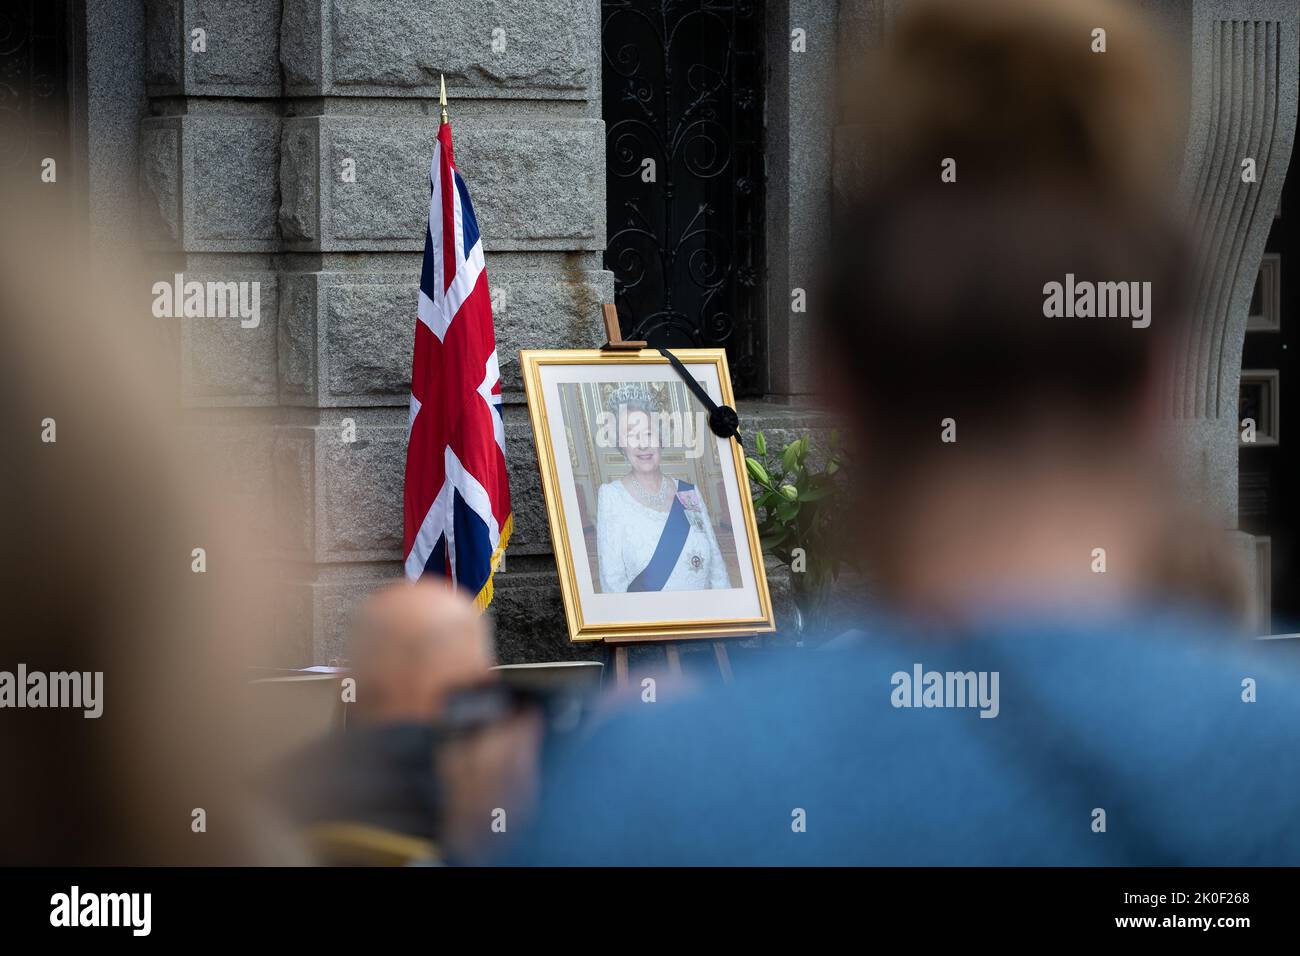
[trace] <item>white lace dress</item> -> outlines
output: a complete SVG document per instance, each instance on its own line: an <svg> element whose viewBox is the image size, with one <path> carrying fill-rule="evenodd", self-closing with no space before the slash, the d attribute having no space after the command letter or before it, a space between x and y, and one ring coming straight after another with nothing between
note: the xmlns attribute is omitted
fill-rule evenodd
<svg viewBox="0 0 1300 956"><path fill-rule="evenodd" d="M597 547L601 591L605 593L626 592L629 585L649 563L656 549L669 512L656 510L640 503L618 479L602 484L598 492L597 523ZM691 526L675 565L662 590L728 589L731 585L710 518L701 501L699 511L686 511ZM680 484L674 479L674 493Z"/></svg>

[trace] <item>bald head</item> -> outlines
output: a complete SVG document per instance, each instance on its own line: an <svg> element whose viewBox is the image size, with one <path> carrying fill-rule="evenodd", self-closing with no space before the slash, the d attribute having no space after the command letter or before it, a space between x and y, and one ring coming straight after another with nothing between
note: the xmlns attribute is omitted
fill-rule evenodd
<svg viewBox="0 0 1300 956"><path fill-rule="evenodd" d="M470 600L453 586L427 581L416 583L401 582L389 585L372 594L361 607L352 635L351 656L357 683L356 714L361 720L377 723L434 721L440 714L448 694L456 689L488 679L492 662L486 622Z"/></svg>

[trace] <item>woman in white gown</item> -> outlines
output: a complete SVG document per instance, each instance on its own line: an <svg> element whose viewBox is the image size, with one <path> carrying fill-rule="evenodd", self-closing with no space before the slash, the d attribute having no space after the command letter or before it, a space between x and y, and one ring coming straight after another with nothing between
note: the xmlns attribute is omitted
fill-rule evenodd
<svg viewBox="0 0 1300 956"><path fill-rule="evenodd" d="M632 469L626 476L604 483L598 491L597 523L597 550L602 593L637 591L725 589L731 586L709 515L698 491L689 483L669 478L661 472L655 401L642 386L623 386L616 390L608 403L618 422L618 445Z"/></svg>

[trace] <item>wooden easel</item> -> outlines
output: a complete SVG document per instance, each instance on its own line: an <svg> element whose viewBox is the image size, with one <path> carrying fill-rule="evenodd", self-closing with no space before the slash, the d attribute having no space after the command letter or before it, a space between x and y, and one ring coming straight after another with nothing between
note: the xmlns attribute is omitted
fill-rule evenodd
<svg viewBox="0 0 1300 956"><path fill-rule="evenodd" d="M681 664L680 649L681 641L650 642L633 639L607 639L606 643L613 644L616 683L619 688L627 687L629 683L628 649L631 644L659 643L664 647L669 673L675 677L681 677L683 673ZM649 346L645 340L623 340L616 307L613 303L602 304L603 319L607 340L601 347L601 352L615 352L638 351ZM724 683L731 684L734 679L725 642L721 640L712 640L712 644L716 663Z"/></svg>
<svg viewBox="0 0 1300 956"><path fill-rule="evenodd" d="M601 346L601 351L638 351L648 347L648 342L641 340L624 340L621 333L621 329L615 304L605 302L602 306L603 318L607 340L605 344Z"/></svg>
<svg viewBox="0 0 1300 956"><path fill-rule="evenodd" d="M652 642L632 640L615 642L607 640L606 643L614 643L614 659L616 684L620 689L629 686L628 648L631 643L645 644L652 643L659 643L663 645L670 675L680 678L683 673L680 656L680 647L684 642L678 641ZM733 675L725 642L721 640L711 640L715 659L724 684L733 683Z"/></svg>

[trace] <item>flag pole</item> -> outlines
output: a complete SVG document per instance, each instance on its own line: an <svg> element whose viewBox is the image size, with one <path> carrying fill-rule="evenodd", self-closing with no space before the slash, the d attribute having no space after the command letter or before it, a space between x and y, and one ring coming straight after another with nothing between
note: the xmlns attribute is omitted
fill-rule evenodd
<svg viewBox="0 0 1300 956"><path fill-rule="evenodd" d="M448 124L447 100L446 95L445 80L444 76L440 73L440 110L441 124Z"/></svg>

